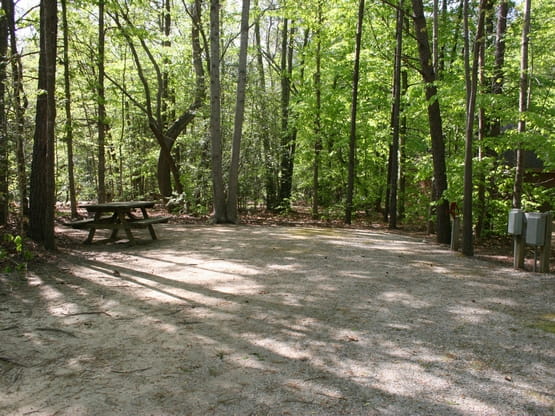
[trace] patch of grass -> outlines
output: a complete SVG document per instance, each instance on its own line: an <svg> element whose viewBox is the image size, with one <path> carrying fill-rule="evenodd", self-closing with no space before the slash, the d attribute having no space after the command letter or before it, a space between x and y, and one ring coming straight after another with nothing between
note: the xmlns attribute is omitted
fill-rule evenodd
<svg viewBox="0 0 555 416"><path fill-rule="evenodd" d="M544 314L539 316L537 320L533 321L530 326L537 329L543 330L543 331L555 334L555 313Z"/></svg>

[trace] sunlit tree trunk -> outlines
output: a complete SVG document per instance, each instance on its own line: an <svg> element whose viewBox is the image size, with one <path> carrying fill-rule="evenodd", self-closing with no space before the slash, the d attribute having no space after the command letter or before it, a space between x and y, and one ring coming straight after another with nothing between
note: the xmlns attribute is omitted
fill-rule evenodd
<svg viewBox="0 0 555 416"><path fill-rule="evenodd" d="M316 57L315 55L316 65L314 79L315 105L314 138L314 150L313 173L313 190L312 213L313 218L317 218L319 214L319 199L320 187L319 182L322 145L321 104L322 87L321 78L321 42L323 18L322 13L322 0L318 0L317 8Z"/></svg>

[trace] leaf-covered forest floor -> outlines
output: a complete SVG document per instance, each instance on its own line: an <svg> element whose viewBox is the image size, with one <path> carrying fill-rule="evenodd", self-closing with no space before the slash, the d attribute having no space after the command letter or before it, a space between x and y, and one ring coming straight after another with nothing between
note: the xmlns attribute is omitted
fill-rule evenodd
<svg viewBox="0 0 555 416"><path fill-rule="evenodd" d="M37 251L27 270L0 273L0 414L5 415L419 415L553 415L555 411L555 275L512 270L511 255L489 244L489 252L470 259L434 243L432 238L414 231L389 232L378 221L346 227L338 223L314 223L304 214L277 217L252 214L239 226L207 224L207 220L181 217L156 227L160 240L150 241L147 231L137 230L138 244L96 242L83 246L85 231L57 226L59 248L55 253ZM509 260L497 259L495 251Z"/></svg>

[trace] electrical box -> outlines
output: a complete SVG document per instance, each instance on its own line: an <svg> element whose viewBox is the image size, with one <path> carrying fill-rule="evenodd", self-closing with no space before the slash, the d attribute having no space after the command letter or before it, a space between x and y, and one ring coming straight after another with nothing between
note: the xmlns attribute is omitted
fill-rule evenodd
<svg viewBox="0 0 555 416"><path fill-rule="evenodd" d="M522 235L524 227L525 219L524 212L520 209L512 209L509 211L508 228L508 233L514 235Z"/></svg>
<svg viewBox="0 0 555 416"><path fill-rule="evenodd" d="M526 235L525 240L527 244L537 246L543 246L545 243L545 237L547 222L546 223L547 215L542 213L526 213Z"/></svg>

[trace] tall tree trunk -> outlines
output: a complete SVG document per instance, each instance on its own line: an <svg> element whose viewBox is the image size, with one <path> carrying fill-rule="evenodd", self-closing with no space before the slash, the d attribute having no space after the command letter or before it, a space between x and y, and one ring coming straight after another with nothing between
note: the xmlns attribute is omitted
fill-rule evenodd
<svg viewBox="0 0 555 416"><path fill-rule="evenodd" d="M254 29L256 48L256 59L259 78L259 87L263 97L258 103L259 107L259 117L262 130L261 134L262 136L263 158L265 166L264 180L266 195L266 208L271 211L276 209L278 204L277 185L277 174L276 163L270 139L270 129L269 125L270 121L266 104L266 79L264 69L263 54L261 41L260 24L260 17L261 13L259 12L254 23ZM256 0L255 8L258 10L258 0Z"/></svg>
<svg viewBox="0 0 555 416"><path fill-rule="evenodd" d="M524 18L521 41L520 81L519 82L519 111L518 132L523 134L526 130L526 125L525 114L528 109L528 97L529 81L528 66L529 68L528 58L531 6L531 0L525 0ZM521 208L522 204L523 183L524 169L524 150L520 141L516 153L516 161L515 180L513 192L513 208Z"/></svg>
<svg viewBox="0 0 555 416"><path fill-rule="evenodd" d="M358 94L358 87L359 81L361 44L364 16L365 4L365 0L359 0L358 18L355 45L355 58L353 74L351 109L350 135L349 146L348 173L346 202L345 209L345 224L351 224L352 220L353 203L356 162L356 126L357 116Z"/></svg>
<svg viewBox="0 0 555 416"><path fill-rule="evenodd" d="M4 12L0 17L0 226L7 224L8 220L8 205L9 201L8 194L8 154L9 144L7 126L6 87L8 58L7 54L8 48L8 20Z"/></svg>
<svg viewBox="0 0 555 416"><path fill-rule="evenodd" d="M418 45L422 76L425 83L425 90L432 148L433 167L434 177L432 198L435 204L436 214L437 242L441 243L450 244L450 230L449 203L444 197L444 193L447 189L447 180L445 154L445 147L440 107L437 95L437 88L435 84L436 78L436 74L432 65L431 52L428 37L427 28L422 0L412 0L414 18L415 35Z"/></svg>
<svg viewBox="0 0 555 416"><path fill-rule="evenodd" d="M213 189L214 219L215 223L223 223L227 222L225 193L224 187L222 161L221 107L220 63L220 7L219 0L211 0L210 3L210 124L211 146L212 174Z"/></svg>
<svg viewBox="0 0 555 416"><path fill-rule="evenodd" d="M407 121L407 117L403 114L400 121L400 150L399 183L398 213L400 219L404 219L405 215L406 189L406 163L407 159L406 142ZM408 89L408 72L404 69L401 74L401 79L402 87L401 95L405 96Z"/></svg>
<svg viewBox="0 0 555 416"><path fill-rule="evenodd" d="M241 26L240 45L237 88L236 106L230 168L228 186L227 211L227 221L234 223L238 223L238 184L240 153L240 149L245 107L245 101L247 74L247 61L248 41L250 0L242 0Z"/></svg>
<svg viewBox="0 0 555 416"><path fill-rule="evenodd" d="M105 35L104 12L104 0L99 0L98 5L98 48L97 65L98 69L97 92L97 103L98 119L97 123L98 133L98 196L98 201L102 203L106 201L106 190L105 181L106 166L105 149L106 129L105 82L104 84L105 74Z"/></svg>
<svg viewBox="0 0 555 416"><path fill-rule="evenodd" d="M391 230L397 228L397 217L398 203L397 205L398 189L399 161L400 121L401 76L401 66L403 35L403 24L404 20L403 5L403 0L399 0L399 4L397 12L396 37L396 44L394 60L393 93L393 100L391 120L392 136L392 144L390 149L391 155L390 159L391 163L389 169L390 174L389 193L389 221L388 226Z"/></svg>
<svg viewBox="0 0 555 416"><path fill-rule="evenodd" d="M35 241L43 244L46 249L55 249L54 220L55 197L54 162L55 120L56 116L55 93L56 47L57 21L57 0L41 0L40 7L40 45L38 90L45 92L37 96L35 127L32 164L31 169L29 235Z"/></svg>
<svg viewBox="0 0 555 416"><path fill-rule="evenodd" d="M66 118L65 129L65 139L67 148L68 168L68 180L71 214L72 218L78 218L74 171L73 138L73 124L71 104L72 102L69 57L69 31L67 17L67 0L61 0L62 12L63 36L63 53L64 75L64 95L65 101L64 105Z"/></svg>
<svg viewBox="0 0 555 416"><path fill-rule="evenodd" d="M8 19L8 27L10 35L11 65L13 89L13 108L15 115L15 124L14 135L16 147L17 185L19 196L19 204L22 217L27 217L29 214L27 187L27 182L25 150L25 137L24 133L25 113L28 103L23 90L23 67L21 61L21 57L17 49L17 40L15 24L14 7L13 0L2 0L2 7ZM22 232L26 222L21 220Z"/></svg>
<svg viewBox="0 0 555 416"><path fill-rule="evenodd" d="M484 47L484 35L485 17L488 5L488 0L480 0L476 36L473 47L472 69L469 64L469 46L468 15L465 16L465 66L468 74L467 77L470 81L467 99L466 124L465 135L465 153L464 186L463 225L463 238L462 251L464 255L471 256L474 254L473 245L473 158L474 154L473 149L474 123L477 91L478 87L478 67L480 60L481 51ZM468 4L468 0L465 0L465 4Z"/></svg>
<svg viewBox="0 0 555 416"><path fill-rule="evenodd" d="M282 121L281 132L281 152L280 175L279 204L281 209L288 209L290 205L290 201L292 192L292 186L294 162L296 147L296 129L291 126L290 118L291 116L290 105L293 62L293 38L295 31L294 27L289 28L289 21L286 17L283 22L282 37L281 60L281 117Z"/></svg>
<svg viewBox="0 0 555 416"><path fill-rule="evenodd" d="M314 140L313 185L312 217L316 219L319 215L319 196L320 190L319 179L321 158L322 144L321 101L322 90L321 75L321 41L323 20L322 11L322 0L318 0L317 6L316 57L315 55L316 65L316 69L314 77L315 105Z"/></svg>

